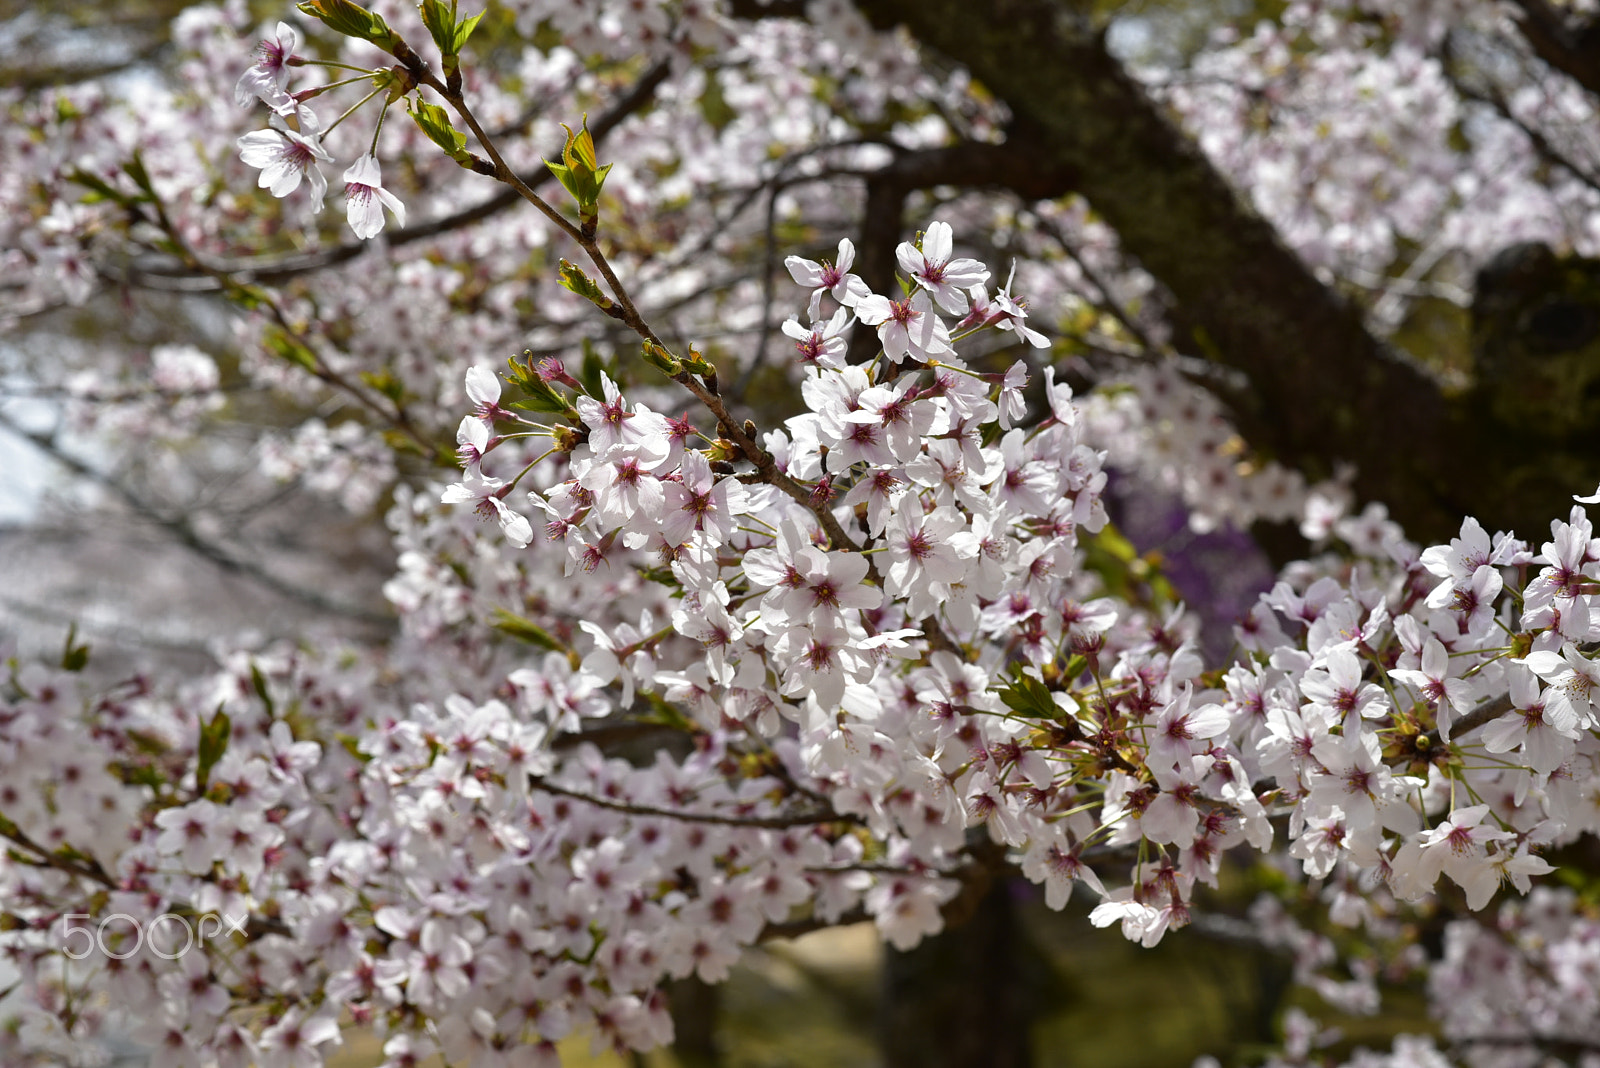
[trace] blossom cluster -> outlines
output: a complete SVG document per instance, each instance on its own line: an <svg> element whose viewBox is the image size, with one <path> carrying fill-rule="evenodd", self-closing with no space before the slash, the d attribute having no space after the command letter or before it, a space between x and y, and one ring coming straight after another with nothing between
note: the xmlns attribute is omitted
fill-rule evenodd
<svg viewBox="0 0 1600 1068"><path fill-rule="evenodd" d="M1474 0L1406 5L1385 0L1341 0L1333 4L1297 1L1245 30L1221 28L1197 57L1188 76L1171 80L1162 69L1146 69L1151 86L1180 113L1211 160L1240 187L1302 257L1325 275L1373 295L1371 324L1384 332L1397 328L1417 296L1469 303L1461 259L1476 263L1518 241L1542 241L1592 255L1597 245L1597 192L1582 168L1559 162L1593 159L1594 104L1590 92L1547 73L1529 54L1510 8ZM1559 174L1545 173L1554 160Z"/></svg>
<svg viewBox="0 0 1600 1068"><path fill-rule="evenodd" d="M786 322L804 412L763 433L724 414L713 377L658 347L652 354L710 415L666 415L685 395L639 383L638 367L604 373L526 357L504 384L485 361L528 331L546 351L571 351L587 302L522 274L535 228L442 241L375 284L366 265L320 278L314 298L273 293L290 359L249 373L309 399L309 384L368 379L398 420L470 406L455 435L465 475L442 494L395 490L397 573L386 588L402 632L388 650L277 650L233 657L217 675L171 689L138 678L111 692L81 691L75 674L17 665L0 694L0 893L4 950L22 973L17 1026L0 1029L7 1064L83 1055L103 1028L126 1027L170 1064L316 1065L349 1022L381 1032L389 1065L431 1054L474 1065L545 1063L570 1032L641 1050L671 1038L660 984L674 976L721 980L744 946L814 926L868 919L901 948L941 929L974 871L997 853L1061 908L1080 883L1097 896L1092 919L1148 946L1185 921L1233 847L1283 845L1304 877L1337 891L1336 914L1361 914L1375 881L1403 900L1454 886L1474 909L1550 870L1539 854L1595 830L1599 542L1582 507L1528 541L1466 521L1451 545L1413 546L1377 506L1349 515L1342 494L1275 468L1250 471L1216 401L1166 365L1081 400L1038 362L986 363L984 346L1041 347L1052 323L958 250L953 226L938 220L896 251L904 289L878 295L852 272L855 249L786 263L805 313ZM1105 524L1104 464L1180 490L1203 523L1294 516L1329 552L1291 567L1236 631L1236 657L1207 663L1193 616L1113 589L1087 561ZM764 181L773 142L793 149L827 126L781 78L810 32L786 25L746 40L746 67L711 76L738 107L725 132L686 119L716 94L690 79L625 136L650 160L657 141L693 140L650 196L621 169L608 192L639 216L727 177ZM238 85L274 117L236 146L272 196L326 195L324 122L288 81L303 41L281 24ZM260 451L268 474L303 477L359 510L385 497L397 467L369 427L314 419ZM720 40L729 25L710 4L515 4L528 30L549 19L588 52L628 55L624 15L663 53ZM991 114L907 69L904 42L876 38L848 4L815 3L818 36L884 77L847 87L840 105L869 118L912 81L984 130ZM127 956L63 961L64 916L248 915L244 931L175 957L166 943L122 944ZM93 290L104 209L61 202L16 247L72 301ZM1582 1006L1594 990L1584 927L1507 989ZM364 240L406 214L380 180L375 146L345 173L351 227ZM162 346L150 354L158 389L216 409L217 367L198 351ZM1462 1006L1506 997L1479 985L1492 936L1462 927L1449 945ZM69 146L127 136L104 101L39 117ZM229 242L175 207L175 230L216 254ZM569 81L571 57L526 62L530 85ZM742 326L758 304L751 284L727 301L717 325ZM1330 1000L1362 1003L1370 982L1337 983L1305 973ZM205 170L152 154L160 191ZM1270 152L1237 150L1271 203ZM700 280L665 270L653 276L668 303ZM853 331L875 332L880 351L850 363ZM900 146L939 142L935 128L896 130ZM1332 228L1284 225L1303 251ZM1333 189L1371 177L1352 154ZM1320 944L1284 929L1310 960L1327 962ZM807 213L828 199L820 185L793 201ZM1389 246L1364 234L1348 242L1362 257ZM201 11L184 22L190 36L223 19ZM1395 212L1437 207L1418 193ZM479 363L456 388L462 354Z"/></svg>
<svg viewBox="0 0 1600 1068"><path fill-rule="evenodd" d="M868 916L902 948L937 930L974 857L969 830L991 838L1058 908L1081 882L1102 898L1091 917L1148 946L1187 921L1195 884L1215 881L1223 853L1242 841L1264 849L1282 834L1308 878L1377 874L1402 898L1420 898L1446 875L1476 906L1550 868L1535 852L1594 828L1594 590L1600 546L1581 506L1537 549L1467 521L1454 542L1418 552L1376 511L1336 524L1352 555L1294 566L1238 632L1238 660L1206 670L1192 620L1108 597L1082 563L1083 541L1102 527L1100 455L1080 442L1081 412L1047 372L1044 409L1029 422L1020 372L976 372L951 351L984 323L1027 337L1022 304L983 293L984 269L952 257L949 230L936 222L900 250L917 290L898 301L872 295L838 263L790 261L803 286L829 291L796 346L807 410L764 436L759 465L691 424L629 401L608 376L594 395L554 363L513 378L571 392L567 428L534 424L491 373L473 372L460 436L468 474L446 497L479 502L509 540L477 543L489 556L572 577L573 606L522 596L501 627L546 651L501 664L492 693L399 706L363 669L303 656L246 659L180 699L134 690L72 708L73 679L29 669L13 676L4 717L6 830L21 858L5 867L12 958L23 967L34 1006L13 1041L31 1057L91 1036L104 1017L91 991L139 1019L139 1033L173 1063L316 1064L345 1016L383 1031L392 1064L434 1048L475 1065L553 1054L551 1043L579 1027L618 1047L646 1049L671 1038L659 983L675 975L721 980L742 948L775 931ZM172 960L157 943L60 971L59 918L68 912L150 919L167 911L249 914L245 933ZM539 432L567 445L532 470L546 538L536 540L509 482L484 473L506 441ZM883 352L863 367L826 352L829 324L883 304ZM627 761L601 747L617 731L691 742ZM656 593L605 606L617 574L642 571ZM421 613L426 538L395 603ZM959 314L936 288L941 269L970 281ZM453 641L447 615L415 638ZM85 805L51 803L67 781ZM68 727L83 716L93 745Z"/></svg>

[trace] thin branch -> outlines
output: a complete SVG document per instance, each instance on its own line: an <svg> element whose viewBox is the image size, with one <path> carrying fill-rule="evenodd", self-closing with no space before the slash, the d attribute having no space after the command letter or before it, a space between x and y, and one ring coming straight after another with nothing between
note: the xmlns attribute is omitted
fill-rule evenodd
<svg viewBox="0 0 1600 1068"><path fill-rule="evenodd" d="M1033 217L1040 229L1053 239L1099 293L1100 299L1098 303L1122 325L1139 343L1146 352L1152 354L1163 351L1137 322L1133 316L1115 297L1110 285L1083 257L1054 220L1034 212Z"/></svg>
<svg viewBox="0 0 1600 1068"><path fill-rule="evenodd" d="M558 786L539 776L529 776L531 787L547 793L580 801L610 810L636 816L663 818L694 823L705 823L730 826L781 829L831 823L855 823L860 821L855 817L830 811L771 817L735 816L715 813L700 813L666 809L603 798Z"/></svg>
<svg viewBox="0 0 1600 1068"><path fill-rule="evenodd" d="M229 571L242 575L279 594L323 611L387 628L394 623L390 617L333 601L318 591L301 587L267 571L253 561L242 559L201 535L186 518L164 514L119 480L86 464L62 450L50 436L28 431L0 412L0 427L25 440L73 472L109 490L124 501L136 514L167 531L181 544L203 558Z"/></svg>
<svg viewBox="0 0 1600 1068"><path fill-rule="evenodd" d="M851 926L872 921L872 916L859 907L848 911L830 922L814 916L799 920L766 924L756 939L757 944L783 939L794 939L815 931L836 927Z"/></svg>
<svg viewBox="0 0 1600 1068"><path fill-rule="evenodd" d="M250 280L273 283L352 260L370 248L367 242L356 241L319 251L281 257L215 261L212 266L222 274L247 276ZM523 199L521 191L509 185L487 200L458 212L394 231L385 238L389 247L400 247L469 226L498 214ZM664 59L650 67L631 88L595 119L589 128L598 146L620 123L650 103L656 90L670 74L670 62ZM178 288L160 285L154 279L168 277L182 280L184 291L216 291L226 288L213 277L208 285L201 285L189 270L168 260L158 264L142 265L129 272L124 280L149 288ZM544 167L519 179L528 190L537 190L552 178Z"/></svg>
<svg viewBox="0 0 1600 1068"><path fill-rule="evenodd" d="M1487 106L1503 119L1517 128L1527 138L1541 158L1567 172L1592 191L1600 192L1600 182L1583 167L1570 159L1549 140L1543 132L1533 127L1514 113L1504 95L1496 88L1482 90L1473 88L1452 68L1456 55L1456 50L1447 38L1444 53L1446 77L1459 96L1467 100Z"/></svg>
<svg viewBox="0 0 1600 1068"><path fill-rule="evenodd" d="M777 258L776 207L780 189L780 184L774 180L768 197L764 231L764 255L761 281L762 291L761 329L755 355L741 377L735 393L742 397L746 385L757 369L764 365L771 336L771 312L775 297L775 275Z"/></svg>
<svg viewBox="0 0 1600 1068"><path fill-rule="evenodd" d="M0 607L14 614L17 619L36 623L40 621L55 623L64 626L77 626L81 635L86 638L103 637L120 645L205 657L207 661L214 661L213 649L205 642L164 638L151 634L154 629L147 623L136 628L97 621L91 617L81 617L54 605L42 604L10 596L0 596Z"/></svg>
<svg viewBox="0 0 1600 1068"><path fill-rule="evenodd" d="M79 859L59 851L53 851L36 842L7 818L0 816L0 836L34 855L38 859L22 861L32 866L52 868L115 889L118 884L98 861L86 854Z"/></svg>
<svg viewBox="0 0 1600 1068"><path fill-rule="evenodd" d="M1526 1046L1533 1046L1566 1057L1576 1058L1585 1052L1600 1051L1600 1040L1590 1036L1525 1034L1527 1035L1499 1035L1451 1036L1448 1041L1455 1046L1494 1046L1514 1048Z"/></svg>
<svg viewBox="0 0 1600 1068"><path fill-rule="evenodd" d="M193 270L212 276L230 298L264 307L279 329L300 343L301 347L314 358L314 363L304 368L315 378L342 391L417 446L420 452L437 463L445 463L450 453L439 448L419 431L405 410L402 400L389 398L394 410L388 409L366 390L361 388L318 356L310 341L289 319L272 295L256 287L235 280L193 249L168 215L164 201L155 197L151 203L156 217L153 221L169 239L180 260Z"/></svg>
<svg viewBox="0 0 1600 1068"><path fill-rule="evenodd" d="M1479 706L1451 726L1452 738L1457 738L1476 730L1513 710L1514 706L1509 695L1505 694ZM1420 737L1419 742L1425 738L1428 743L1427 747L1418 746L1419 750L1436 748L1441 742L1439 727L1436 727Z"/></svg>

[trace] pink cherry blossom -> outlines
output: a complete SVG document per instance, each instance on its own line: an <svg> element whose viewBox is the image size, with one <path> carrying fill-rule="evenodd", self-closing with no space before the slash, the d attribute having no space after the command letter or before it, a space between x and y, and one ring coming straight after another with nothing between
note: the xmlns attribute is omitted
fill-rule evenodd
<svg viewBox="0 0 1600 1068"><path fill-rule="evenodd" d="M237 142L241 159L248 165L262 170L258 180L259 187L270 191L273 196L281 198L293 193L304 179L310 186L314 210L320 211L326 194L327 183L317 163L332 163L332 157L321 147L316 138L277 126L243 135Z"/></svg>
<svg viewBox="0 0 1600 1068"><path fill-rule="evenodd" d="M345 171L344 178L348 220L352 230L359 239L365 240L376 236L385 226L384 208L394 215L397 225L404 227L406 215L405 205L388 190L383 188L379 163L373 155L363 155Z"/></svg>

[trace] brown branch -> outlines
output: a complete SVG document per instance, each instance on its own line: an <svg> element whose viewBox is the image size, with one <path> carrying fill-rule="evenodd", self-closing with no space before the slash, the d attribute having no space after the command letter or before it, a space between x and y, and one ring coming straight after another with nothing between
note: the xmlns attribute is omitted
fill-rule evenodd
<svg viewBox="0 0 1600 1068"><path fill-rule="evenodd" d="M255 281L274 283L352 260L368 249L369 242L347 242L333 248L291 256L219 261L212 265L220 273L244 275ZM482 203L442 217L402 228L390 233L385 240L390 247L400 247L460 229L488 219L524 199L520 191L509 184ZM648 69L630 89L590 123L590 131L598 145L627 118L647 106L670 73L670 62L664 59ZM135 284L156 286L148 280L164 277L185 278L188 292L195 288L189 267L165 260L161 264L142 265L128 275ZM548 170L542 167L518 179L531 190L537 190L552 178ZM224 288L213 279L203 290L212 291Z"/></svg>
<svg viewBox="0 0 1600 1068"><path fill-rule="evenodd" d="M99 884L112 889L117 888L117 883L97 860L91 857L81 860L48 849L34 840L8 819L0 816L0 836L35 855L36 860L21 860L31 866L52 868Z"/></svg>
<svg viewBox="0 0 1600 1068"><path fill-rule="evenodd" d="M1452 725L1451 730L1453 738L1457 738L1476 730L1513 710L1514 706L1508 693L1477 707ZM1420 737L1428 741L1426 746L1419 744L1419 750L1430 750L1441 743L1440 729L1436 727Z"/></svg>
<svg viewBox="0 0 1600 1068"><path fill-rule="evenodd" d="M859 907L843 914L831 922L812 916L804 919L765 924L755 942L759 944L780 939L793 939L812 932L834 927L850 926L872 921L872 917Z"/></svg>
<svg viewBox="0 0 1600 1068"><path fill-rule="evenodd" d="M1046 216L1034 212L1033 218L1042 231L1052 238L1092 286L1098 295L1098 305L1104 308L1139 344L1146 354L1154 354L1162 351L1138 323L1131 312L1123 307L1115 297L1109 282L1090 266L1057 223Z"/></svg>
<svg viewBox="0 0 1600 1068"><path fill-rule="evenodd" d="M1034 149L1035 140L1019 128L1013 128L1005 143L966 141L937 148L898 152L890 163L866 176L865 200L857 251L856 271L875 293L893 293L897 268L896 248L905 235L903 220L905 199L913 192L942 185L1011 191L1027 200L1054 199L1075 189L1076 170L1058 164ZM858 323L852 336L847 360L863 364L879 349L875 328Z"/></svg>
<svg viewBox="0 0 1600 1068"><path fill-rule="evenodd" d="M1467 513L1503 529L1533 529L1564 508L1574 472L1593 468L1593 450L1561 442L1561 464L1542 474L1519 461L1507 442L1520 431L1499 421L1480 391L1448 399L1433 376L1368 333L1360 310L1323 283L1282 241L1271 225L1245 203L1188 137L1106 49L1103 34L1086 33L1074 13L1085 4L1063 0L997 0L976 20L962 0L858 0L860 9L882 30L902 23L928 47L961 64L1011 110L1015 130L1029 132L1027 151L1073 179L1073 186L1117 232L1125 252L1164 285L1175 299L1176 345L1246 374L1251 389L1232 398L1234 422L1252 446L1316 479L1331 475L1342 461L1356 465L1355 487L1361 499L1382 501L1412 536L1426 541L1449 536Z"/></svg>
<svg viewBox="0 0 1600 1068"><path fill-rule="evenodd" d="M529 776L531 787L547 793L580 801L613 811L636 816L661 818L694 823L705 823L730 826L781 829L830 823L858 823L857 817L828 811L769 817L737 816L666 809L603 798L558 786L539 776Z"/></svg>
<svg viewBox="0 0 1600 1068"><path fill-rule="evenodd" d="M1514 1050L1524 1046L1532 1046L1572 1061L1580 1059L1583 1054L1600 1050L1600 1040L1589 1036L1545 1035L1530 1033L1523 1035L1486 1035L1449 1037L1450 1044L1457 1047L1488 1046L1506 1047Z"/></svg>
<svg viewBox="0 0 1600 1068"><path fill-rule="evenodd" d="M1463 99L1487 106L1523 133L1540 157L1567 172L1593 191L1600 192L1600 181L1557 148L1542 132L1514 114L1503 93L1497 88L1481 90L1468 86L1458 74L1450 69L1450 62L1454 57L1448 42L1445 50L1446 76L1455 90Z"/></svg>
<svg viewBox="0 0 1600 1068"><path fill-rule="evenodd" d="M1518 24L1523 36L1533 50L1545 63L1569 76L1592 93L1600 94L1600 24L1592 22L1579 26L1569 23L1565 15L1546 0L1512 0L1520 11Z"/></svg>

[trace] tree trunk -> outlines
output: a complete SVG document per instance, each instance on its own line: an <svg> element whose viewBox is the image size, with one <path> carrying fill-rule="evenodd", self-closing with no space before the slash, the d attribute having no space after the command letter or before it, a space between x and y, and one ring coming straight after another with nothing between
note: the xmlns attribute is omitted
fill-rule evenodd
<svg viewBox="0 0 1600 1068"><path fill-rule="evenodd" d="M965 924L947 929L904 954L889 947L885 957L880 1037L886 1068L1028 1068L1033 1062L1031 1031L1036 983L1030 981L1009 882L996 879Z"/></svg>

